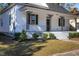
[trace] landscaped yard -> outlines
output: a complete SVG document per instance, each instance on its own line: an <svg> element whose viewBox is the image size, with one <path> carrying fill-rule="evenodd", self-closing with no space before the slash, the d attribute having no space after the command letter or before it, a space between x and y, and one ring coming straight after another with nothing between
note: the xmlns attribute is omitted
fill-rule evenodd
<svg viewBox="0 0 79 59"><path fill-rule="evenodd" d="M79 49L79 44L76 44L71 42L60 41L60 40L49 40L47 41L48 42L43 44L45 47L40 50L34 53L33 55L44 55L45 56L45 55L52 55L56 53L61 53L62 52L70 51L75 49ZM42 44L41 45L42 45Z"/></svg>
<svg viewBox="0 0 79 59"><path fill-rule="evenodd" d="M23 42L18 43L10 45L8 44L0 44L0 55L28 55L39 56L43 56L52 55L56 53L66 52L69 51L77 49L79 49L79 44L78 44L71 42L64 41L58 40L48 40L45 42L39 42L35 41Z"/></svg>

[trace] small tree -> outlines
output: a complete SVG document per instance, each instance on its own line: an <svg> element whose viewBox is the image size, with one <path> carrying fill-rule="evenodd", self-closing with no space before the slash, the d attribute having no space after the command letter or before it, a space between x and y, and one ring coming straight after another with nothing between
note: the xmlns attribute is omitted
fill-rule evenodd
<svg viewBox="0 0 79 59"><path fill-rule="evenodd" d="M25 41L27 38L26 31L24 29L21 33L21 34L19 38L20 40L18 41Z"/></svg>

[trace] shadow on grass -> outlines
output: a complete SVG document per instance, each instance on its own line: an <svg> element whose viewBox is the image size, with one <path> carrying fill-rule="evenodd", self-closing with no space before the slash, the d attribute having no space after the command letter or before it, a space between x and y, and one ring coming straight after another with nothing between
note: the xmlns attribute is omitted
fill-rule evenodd
<svg viewBox="0 0 79 59"><path fill-rule="evenodd" d="M32 56L33 53L39 50L45 46L36 46L38 47L35 46L31 43L23 42L19 42L19 43L12 45L11 44L9 48L0 50L0 52L1 50L0 55L7 56Z"/></svg>

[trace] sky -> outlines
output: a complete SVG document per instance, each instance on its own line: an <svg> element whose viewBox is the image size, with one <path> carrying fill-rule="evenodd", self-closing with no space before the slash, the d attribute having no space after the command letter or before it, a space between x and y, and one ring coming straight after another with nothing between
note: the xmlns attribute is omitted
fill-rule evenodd
<svg viewBox="0 0 79 59"><path fill-rule="evenodd" d="M74 6L77 7L79 10L79 3L78 3Z"/></svg>

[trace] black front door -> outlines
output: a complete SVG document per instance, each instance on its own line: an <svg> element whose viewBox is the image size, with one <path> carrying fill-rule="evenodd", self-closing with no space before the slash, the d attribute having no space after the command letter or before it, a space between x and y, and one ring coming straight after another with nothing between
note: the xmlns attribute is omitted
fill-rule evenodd
<svg viewBox="0 0 79 59"><path fill-rule="evenodd" d="M46 30L49 31L50 31L50 19L46 19Z"/></svg>

